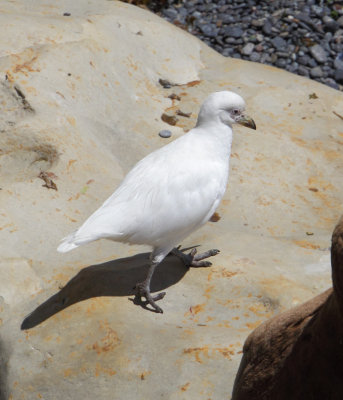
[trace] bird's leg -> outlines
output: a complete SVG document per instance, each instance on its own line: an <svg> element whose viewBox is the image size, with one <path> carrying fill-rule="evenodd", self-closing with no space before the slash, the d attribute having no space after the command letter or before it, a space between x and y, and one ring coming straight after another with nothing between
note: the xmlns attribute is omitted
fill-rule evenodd
<svg viewBox="0 0 343 400"><path fill-rule="evenodd" d="M136 292L134 300L133 300L135 304L142 304L141 298L145 296L146 302L143 302L143 304L150 304L157 313L163 313L163 310L155 302L161 299L165 296L165 292L160 293L153 297L150 292L150 285L151 279L155 269L159 262L154 262L152 261L150 265L146 279L142 283L137 283L135 287Z"/></svg>
<svg viewBox="0 0 343 400"><path fill-rule="evenodd" d="M208 261L203 261L204 259L217 255L220 251L216 249L212 249L202 253L198 254L197 255L197 251L194 247L190 253L186 254L178 248L174 248L170 253L181 259L183 263L187 266L196 267L208 267L212 265L212 263Z"/></svg>

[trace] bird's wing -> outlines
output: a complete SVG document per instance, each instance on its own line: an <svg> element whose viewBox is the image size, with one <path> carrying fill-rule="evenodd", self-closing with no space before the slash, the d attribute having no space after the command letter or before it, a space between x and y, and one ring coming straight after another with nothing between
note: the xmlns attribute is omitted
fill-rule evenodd
<svg viewBox="0 0 343 400"><path fill-rule="evenodd" d="M155 246L161 241L166 241L178 236L182 239L208 219L214 206L218 204L225 190L227 178L227 166L223 166L222 161L211 160L205 152L199 151L189 142L183 137L150 154L142 160L131 170L118 188L104 203L68 240L77 246L101 238L110 238L117 241L148 244Z"/></svg>

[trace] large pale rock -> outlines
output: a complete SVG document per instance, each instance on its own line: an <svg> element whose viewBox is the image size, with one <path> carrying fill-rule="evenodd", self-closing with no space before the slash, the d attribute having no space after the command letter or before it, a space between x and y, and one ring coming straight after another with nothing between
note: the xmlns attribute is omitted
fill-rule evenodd
<svg viewBox="0 0 343 400"><path fill-rule="evenodd" d="M342 276L343 268L343 217L333 232L331 253L332 265L333 287L303 304L278 315L262 324L250 334L244 345L244 353L235 382L232 400L315 400L328 399L339 400L343 398L343 386L342 382L343 364L342 339L343 335L343 280Z"/></svg>
<svg viewBox="0 0 343 400"><path fill-rule="evenodd" d="M222 57L191 36L148 12L122 3L102 0L76 1L29 1L1 1L0 81L1 269L0 292L1 390L3 399L64 399L209 398L213 400L229 398L241 356L242 343L253 328L272 315L304 301L330 286L329 235L341 211L343 192L341 183L343 131L341 119L337 116L343 108L342 94L327 87L270 67ZM148 249L103 241L90 244L65 255L55 252L60 238L77 228L112 192L124 175L140 158L178 136L194 125L199 105L211 91L229 89L242 94L258 128L256 133L239 126L235 131L229 189L219 209L220 221L208 224L185 241L184 246L201 244L203 249L221 248L212 268L187 270L171 256L159 267L153 281L154 290L168 289L162 304L165 314L157 315L136 306L128 300L135 282L143 276L147 267ZM177 110L192 112L191 118L180 117L175 127L161 121L161 114L175 115ZM48 189L38 175L42 172L56 184L58 190ZM160 129L170 129L174 136L166 140L157 136ZM179 85L166 90L158 83L161 78ZM167 98L172 93L179 95L180 101Z"/></svg>

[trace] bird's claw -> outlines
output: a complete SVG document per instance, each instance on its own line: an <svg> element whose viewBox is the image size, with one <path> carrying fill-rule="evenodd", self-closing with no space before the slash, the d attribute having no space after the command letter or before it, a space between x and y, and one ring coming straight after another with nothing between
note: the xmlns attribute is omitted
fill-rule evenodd
<svg viewBox="0 0 343 400"><path fill-rule="evenodd" d="M199 254L196 254L196 251L193 258L194 261L199 261L204 259L210 257L214 256L220 253L220 250L216 249L211 249L207 251ZM194 250L196 250L195 248Z"/></svg>
<svg viewBox="0 0 343 400"><path fill-rule="evenodd" d="M182 260L186 266L195 267L208 267L212 265L212 263L208 261L202 261L205 259L216 255L221 251L217 249L212 249L202 253L197 254L197 252L196 247L192 249L189 254L185 254L180 250L180 246L172 250L172 254L176 256Z"/></svg>
<svg viewBox="0 0 343 400"><path fill-rule="evenodd" d="M134 304L142 305L145 309L146 307L149 303L151 305L156 313L163 313L163 311L155 302L164 298L166 292L162 292L158 294L155 296L151 296L150 289L146 286L145 282L136 284L135 288L136 292L135 296L133 300ZM142 301L142 297L145 297L146 301Z"/></svg>

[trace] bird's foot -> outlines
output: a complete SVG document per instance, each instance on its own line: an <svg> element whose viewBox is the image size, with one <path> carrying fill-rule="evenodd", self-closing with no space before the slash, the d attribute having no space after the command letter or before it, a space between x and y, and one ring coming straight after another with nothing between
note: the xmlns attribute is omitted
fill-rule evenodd
<svg viewBox="0 0 343 400"><path fill-rule="evenodd" d="M145 282L140 283L136 284L135 288L136 292L135 297L133 300L134 304L138 304L144 306L142 307L146 308L147 304L150 304L153 308L156 313L163 313L163 311L155 302L164 298L166 292L162 292L157 295L153 297L150 292L149 288ZM146 301L142 301L142 297L145 297Z"/></svg>
<svg viewBox="0 0 343 400"><path fill-rule="evenodd" d="M212 249L202 253L197 254L197 249L193 248L190 253L186 254L182 251L178 248L174 248L171 253L182 260L182 261L186 266L195 267L208 267L212 265L212 263L208 261L203 261L204 259L217 255L220 251L217 249Z"/></svg>

